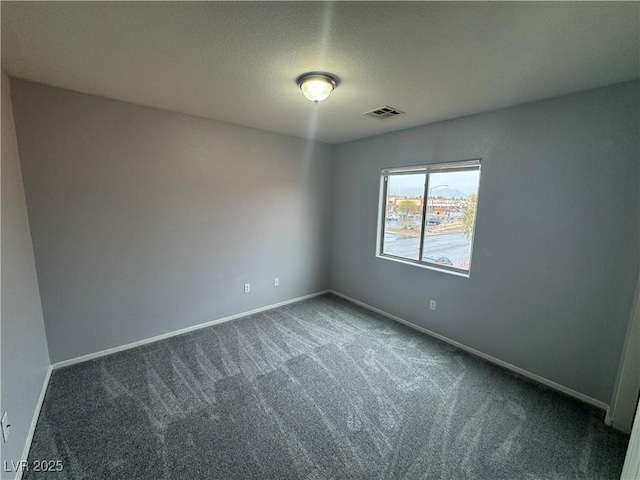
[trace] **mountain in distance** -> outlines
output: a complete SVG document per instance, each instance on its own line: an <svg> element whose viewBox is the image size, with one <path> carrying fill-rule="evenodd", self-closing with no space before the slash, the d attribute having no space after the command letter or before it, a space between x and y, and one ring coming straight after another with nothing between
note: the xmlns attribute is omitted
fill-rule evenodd
<svg viewBox="0 0 640 480"><path fill-rule="evenodd" d="M441 197L446 199L465 198L469 195L457 189L446 187L441 187L432 191L432 197ZM399 191L393 189L388 193L391 195L397 195L412 198L421 197L424 193L424 187L413 186L408 188L407 187L403 188Z"/></svg>
<svg viewBox="0 0 640 480"><path fill-rule="evenodd" d="M460 198L466 198L468 195L457 189L453 188L444 187L442 188L438 188L431 193L431 197L442 197L447 199Z"/></svg>

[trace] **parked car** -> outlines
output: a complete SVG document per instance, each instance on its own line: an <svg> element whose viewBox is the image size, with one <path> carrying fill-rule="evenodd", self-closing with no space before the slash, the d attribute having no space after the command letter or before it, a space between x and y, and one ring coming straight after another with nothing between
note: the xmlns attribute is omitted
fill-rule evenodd
<svg viewBox="0 0 640 480"><path fill-rule="evenodd" d="M442 265L453 266L453 262L447 257L443 256L437 258L435 257L429 256L424 258L424 261L431 263L439 264Z"/></svg>
<svg viewBox="0 0 640 480"><path fill-rule="evenodd" d="M427 225L439 225L442 223L440 219L436 218L429 218L427 222Z"/></svg>

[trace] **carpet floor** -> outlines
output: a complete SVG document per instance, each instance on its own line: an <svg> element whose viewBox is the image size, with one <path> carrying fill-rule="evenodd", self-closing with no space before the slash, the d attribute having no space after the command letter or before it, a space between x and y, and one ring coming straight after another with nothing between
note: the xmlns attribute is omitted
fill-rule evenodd
<svg viewBox="0 0 640 480"><path fill-rule="evenodd" d="M329 294L54 371L50 381L29 456L29 461L61 460L62 472L25 472L24 479L301 479L310 480L339 479L618 479L622 468L628 438L603 424L603 412Z"/></svg>

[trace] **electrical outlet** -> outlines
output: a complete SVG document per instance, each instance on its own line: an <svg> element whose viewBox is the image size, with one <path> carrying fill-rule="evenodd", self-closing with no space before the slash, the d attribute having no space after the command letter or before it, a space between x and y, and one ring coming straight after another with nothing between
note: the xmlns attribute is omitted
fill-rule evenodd
<svg viewBox="0 0 640 480"><path fill-rule="evenodd" d="M244 285L244 293L250 293L250 284L248 283Z"/></svg>
<svg viewBox="0 0 640 480"><path fill-rule="evenodd" d="M0 421L2 433L3 441L6 442L8 441L10 430L10 426L8 418L8 413L5 411Z"/></svg>
<svg viewBox="0 0 640 480"><path fill-rule="evenodd" d="M436 301L434 300L430 300L429 307L431 310L435 311L436 309Z"/></svg>
<svg viewBox="0 0 640 480"><path fill-rule="evenodd" d="M275 277L274 280L274 287L278 287L279 285L279 277Z"/></svg>

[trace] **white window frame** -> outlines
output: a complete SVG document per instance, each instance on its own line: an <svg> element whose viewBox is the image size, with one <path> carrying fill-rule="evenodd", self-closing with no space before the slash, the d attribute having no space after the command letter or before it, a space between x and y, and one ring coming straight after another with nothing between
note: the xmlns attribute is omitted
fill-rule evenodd
<svg viewBox="0 0 640 480"><path fill-rule="evenodd" d="M422 260L424 248L426 215L429 186L429 178L431 173L459 172L481 170L481 158L475 159L423 165L386 168L381 169L376 247L376 257L383 259L469 278L470 274L475 238L475 233L480 184L478 186L478 193L476 199L476 209L473 221L473 231L471 243L471 249L468 269L463 269L446 265L436 264ZM384 247L384 236L388 180L390 176L414 174L420 174L425 173L425 186L423 194L422 219L418 260L414 260L383 253Z"/></svg>

